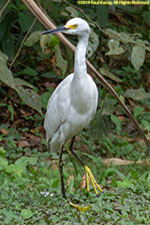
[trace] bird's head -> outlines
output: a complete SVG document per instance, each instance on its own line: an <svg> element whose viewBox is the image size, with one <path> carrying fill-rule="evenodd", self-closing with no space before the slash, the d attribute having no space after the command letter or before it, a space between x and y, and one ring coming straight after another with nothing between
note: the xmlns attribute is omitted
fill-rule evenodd
<svg viewBox="0 0 150 225"><path fill-rule="evenodd" d="M66 24L67 25L54 29L45 31L41 34L50 34L58 32L62 32L67 34L76 35L82 36L83 35L86 33L90 33L90 28L87 22L84 20L80 18L72 18L74 19L70 19Z"/></svg>

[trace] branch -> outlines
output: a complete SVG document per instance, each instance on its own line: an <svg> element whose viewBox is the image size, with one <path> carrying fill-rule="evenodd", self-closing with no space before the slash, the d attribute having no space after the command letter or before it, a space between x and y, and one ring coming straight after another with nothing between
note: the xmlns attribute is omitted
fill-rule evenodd
<svg viewBox="0 0 150 225"><path fill-rule="evenodd" d="M11 68L18 57L23 46L25 41L27 38L27 37L29 34L35 23L37 19L35 18L29 29L24 37L18 50L14 58L10 64L9 69L11 69Z"/></svg>
<svg viewBox="0 0 150 225"><path fill-rule="evenodd" d="M3 7L0 12L0 19L1 21L1 17L3 12L7 6L10 2L12 0L8 0Z"/></svg>
<svg viewBox="0 0 150 225"><path fill-rule="evenodd" d="M104 87L108 89L108 91L112 93L114 96L122 106L124 108L128 115L135 125L138 131L145 143L147 147L147 153L149 153L150 151L150 143L148 139L146 137L144 133L140 127L138 123L130 111L127 107L123 102L119 96L109 83L101 76L99 72L95 69L91 63L87 60L87 65L92 72L94 72L96 78L101 82ZM22 0L22 1L35 16L46 28L51 29L55 29L56 27L51 21L42 11L38 6L33 0ZM65 38L63 34L59 33L56 34L56 35L64 45L73 51L75 51L75 47Z"/></svg>

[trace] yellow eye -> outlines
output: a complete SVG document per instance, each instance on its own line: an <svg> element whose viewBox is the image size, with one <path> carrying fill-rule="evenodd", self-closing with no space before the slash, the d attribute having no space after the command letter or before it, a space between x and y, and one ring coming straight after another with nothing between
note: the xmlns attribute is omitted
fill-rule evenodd
<svg viewBox="0 0 150 225"><path fill-rule="evenodd" d="M78 27L78 24L73 24L75 25L71 25L73 26L70 28L75 29Z"/></svg>

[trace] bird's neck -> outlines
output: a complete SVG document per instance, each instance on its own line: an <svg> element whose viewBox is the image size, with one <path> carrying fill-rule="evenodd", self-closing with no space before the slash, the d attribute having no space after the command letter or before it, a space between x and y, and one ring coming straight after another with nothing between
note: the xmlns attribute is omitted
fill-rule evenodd
<svg viewBox="0 0 150 225"><path fill-rule="evenodd" d="M87 34L83 36L79 36L78 38L78 40L79 38L78 43L76 47L75 54L75 58L74 73L74 77L75 79L78 78L82 77L87 75L86 58L86 52L88 44L89 35L87 32Z"/></svg>

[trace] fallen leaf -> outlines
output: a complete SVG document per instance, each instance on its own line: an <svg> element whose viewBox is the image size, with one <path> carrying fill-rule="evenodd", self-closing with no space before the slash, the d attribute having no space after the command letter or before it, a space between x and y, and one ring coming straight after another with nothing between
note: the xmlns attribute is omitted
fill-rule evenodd
<svg viewBox="0 0 150 225"><path fill-rule="evenodd" d="M31 184L27 186L26 189L30 189L33 185L34 184Z"/></svg>
<svg viewBox="0 0 150 225"><path fill-rule="evenodd" d="M22 140L18 142L18 147L22 147L25 148L25 147L29 148L30 147L30 143L29 142L25 140Z"/></svg>
<svg viewBox="0 0 150 225"><path fill-rule="evenodd" d="M125 121L125 117L123 116L118 116L118 120L119 118L123 123Z"/></svg>
<svg viewBox="0 0 150 225"><path fill-rule="evenodd" d="M129 165L133 164L140 165L144 165L145 163L145 162L140 160L138 161L129 160L125 160L117 158L110 158L106 159L102 159L102 163L106 165L113 165L111 164L118 165Z"/></svg>
<svg viewBox="0 0 150 225"><path fill-rule="evenodd" d="M6 134L7 135L8 134L8 130L5 129L5 128L1 128L3 129L0 129L0 131L2 134Z"/></svg>

